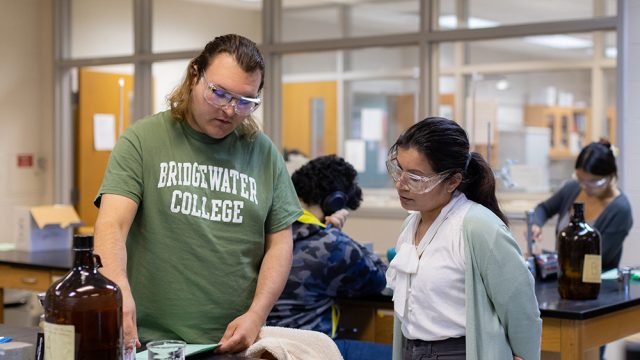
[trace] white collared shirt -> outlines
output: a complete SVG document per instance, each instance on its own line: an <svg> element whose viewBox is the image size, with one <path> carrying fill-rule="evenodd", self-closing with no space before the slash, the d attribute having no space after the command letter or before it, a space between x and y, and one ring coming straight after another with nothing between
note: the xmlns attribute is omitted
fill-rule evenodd
<svg viewBox="0 0 640 360"><path fill-rule="evenodd" d="M394 288L394 310L402 322L402 332L406 338L432 341L465 335L465 272L464 241L462 231L462 223L465 215L472 203L461 193L456 193L425 234L417 248L413 244L417 226L421 218L420 213L411 214L407 224L399 238L397 247L398 253L390 265L388 272L388 286Z"/></svg>

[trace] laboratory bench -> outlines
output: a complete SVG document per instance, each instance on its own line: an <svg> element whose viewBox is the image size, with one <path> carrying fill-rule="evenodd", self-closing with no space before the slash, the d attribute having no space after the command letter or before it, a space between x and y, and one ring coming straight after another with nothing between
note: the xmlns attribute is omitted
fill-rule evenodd
<svg viewBox="0 0 640 360"><path fill-rule="evenodd" d="M594 300L564 300L559 297L556 280L537 281L535 290L543 323L542 340L542 351L557 352L562 360L599 359L598 347L640 332L640 283L632 282L627 292L617 280L603 280L598 298ZM362 298L339 299L340 315L339 336L345 338L391 344L393 331L393 307L391 296L381 294Z"/></svg>

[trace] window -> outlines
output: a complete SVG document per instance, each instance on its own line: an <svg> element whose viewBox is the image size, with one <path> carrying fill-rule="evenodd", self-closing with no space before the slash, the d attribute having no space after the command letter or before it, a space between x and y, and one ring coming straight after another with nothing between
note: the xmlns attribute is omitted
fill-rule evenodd
<svg viewBox="0 0 640 360"><path fill-rule="evenodd" d="M243 35L258 43L262 42L262 20L261 15L262 9L261 2L253 2L235 1L219 2L172 0L153 0L152 47L153 52L164 52L202 49L204 45L216 36L231 33Z"/></svg>
<svg viewBox="0 0 640 360"><path fill-rule="evenodd" d="M448 0L439 0L439 13L437 28L441 30L449 30L467 28L472 29L494 27L527 23L561 21L592 18L599 16L612 16L616 14L616 0L608 0L587 1L579 0L540 0L536 1L524 0L495 1L477 0L468 0L464 2L459 2ZM457 17L460 13L468 13L467 19ZM456 8L456 4L466 4L465 8Z"/></svg>
<svg viewBox="0 0 640 360"><path fill-rule="evenodd" d="M280 27L281 38L283 42L343 38L407 33L419 31L419 0L389 0L337 3L333 1L322 0L314 1L310 6L298 1L283 1L282 14L282 23Z"/></svg>
<svg viewBox="0 0 640 360"><path fill-rule="evenodd" d="M339 153L355 166L359 173L361 186L375 188L387 188L392 185L387 176L384 162L389 148L401 132L413 124L416 118L418 99L418 47L377 47L345 51L291 54L283 56L282 126L283 148L299 150L311 158L326 154Z"/></svg>
<svg viewBox="0 0 640 360"><path fill-rule="evenodd" d="M99 1L95 0L71 0L71 16L71 59L57 63L57 68L66 71L88 60L97 65L110 65L115 55L136 66L136 78L152 82L151 90L143 96L152 98L153 111L167 109L165 97L182 78L188 58L197 54L205 43L216 35L235 32L262 43L263 27L277 34L277 42L262 45L269 67L278 77L266 77L265 94L279 94L277 103L267 100L255 115L260 121L263 110L279 134L270 133L281 147L294 147L310 155L337 153L357 163L365 186L376 191L391 191L379 164L383 154L399 132L421 117L438 114L456 119L466 127L479 151L488 153L497 172L509 163L514 172L530 162L520 154L525 151L524 141L511 140L520 148L508 150L507 141L526 135L512 133L536 127L538 132L548 131L548 187L551 191L563 176L554 166L574 155L576 147L604 135L615 141L616 24L610 18L608 32L594 18L617 15L616 0L466 1L381 0L377 1L305 1L283 0L279 9L272 2L152 0L150 9L140 11L152 22L152 35L142 40L152 53L133 53L133 12L140 10L132 0ZM535 107L571 108L573 112L559 115L558 130L550 125L552 115L543 116L545 126L529 126L528 113ZM565 20L582 21L585 25L593 24L595 32L548 34L549 26L539 22L553 22L559 30ZM467 41L468 33L457 29L478 28L495 27L485 40ZM431 16L433 10L437 15L435 30L420 31L421 15ZM512 39L505 25L526 25L520 29L529 35ZM545 189L526 186L500 187L504 190L539 191ZM380 124L383 134L378 136L362 123ZM494 121L490 130L480 121L492 112ZM138 95L131 104L134 110L144 102ZM399 47L394 33L410 42ZM446 30L447 40L439 43L438 33ZM277 11L282 15L273 17L267 15ZM487 146L495 141L501 146ZM556 151L558 143L564 150Z"/></svg>
<svg viewBox="0 0 640 360"><path fill-rule="evenodd" d="M72 58L92 58L110 56L132 55L134 47L133 38L133 0L115 0L111 1L91 0L71 0L71 42L70 46Z"/></svg>

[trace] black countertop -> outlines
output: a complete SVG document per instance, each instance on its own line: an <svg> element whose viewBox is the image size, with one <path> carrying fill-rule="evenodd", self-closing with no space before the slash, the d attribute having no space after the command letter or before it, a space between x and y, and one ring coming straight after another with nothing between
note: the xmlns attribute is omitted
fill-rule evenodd
<svg viewBox="0 0 640 360"><path fill-rule="evenodd" d="M557 288L557 281L553 280L549 281L536 281L535 290L542 318L543 317L566 319L584 320L634 306L640 305L640 283L632 281L628 292L625 293L620 283L615 280L603 280L598 298L593 300L566 300L560 298ZM340 301L348 302L350 301L371 303L373 305L382 303L391 306L391 294L387 293L352 299L341 298Z"/></svg>
<svg viewBox="0 0 640 360"><path fill-rule="evenodd" d="M72 250L60 250L38 251L33 252L16 250L0 251L0 264L19 266L40 267L45 269L49 269L67 271L72 268L73 258Z"/></svg>
<svg viewBox="0 0 640 360"><path fill-rule="evenodd" d="M593 300L566 300L560 298L557 288L557 281L551 281L547 282L539 281L536 284L536 294L538 299L541 316L554 318L584 320L634 306L640 304L640 284L634 281L631 282L628 293L624 291L621 284L616 280L603 280L598 298Z"/></svg>

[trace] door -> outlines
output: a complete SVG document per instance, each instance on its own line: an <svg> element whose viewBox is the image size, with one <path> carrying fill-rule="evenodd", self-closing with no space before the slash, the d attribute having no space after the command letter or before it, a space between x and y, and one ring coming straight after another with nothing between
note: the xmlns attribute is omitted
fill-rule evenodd
<svg viewBox="0 0 640 360"><path fill-rule="evenodd" d="M79 229L80 233L92 233L97 215L97 208L93 205L93 201L98 192L111 151L107 150L97 150L94 135L94 118L103 123L113 121L113 135L115 140L129 124L130 107L133 85L133 76L129 74L102 72L91 69L81 69L79 75L79 100L77 113L76 136L76 179L77 199L76 208L80 217L84 223L84 227Z"/></svg>

